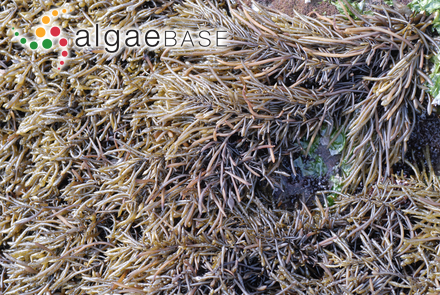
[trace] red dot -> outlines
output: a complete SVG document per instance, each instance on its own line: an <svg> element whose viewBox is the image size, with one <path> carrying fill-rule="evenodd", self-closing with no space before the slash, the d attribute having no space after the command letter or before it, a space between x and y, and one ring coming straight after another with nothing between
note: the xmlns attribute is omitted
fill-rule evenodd
<svg viewBox="0 0 440 295"><path fill-rule="evenodd" d="M57 69L60 70L60 68Z"/></svg>
<svg viewBox="0 0 440 295"><path fill-rule="evenodd" d="M60 28L56 27L52 27L50 30L51 35L55 37L59 36L60 34Z"/></svg>
<svg viewBox="0 0 440 295"><path fill-rule="evenodd" d="M67 39L63 38L59 40L59 44L62 46L66 46L67 44Z"/></svg>
<svg viewBox="0 0 440 295"><path fill-rule="evenodd" d="M64 65L64 61L60 61L60 64L63 65Z"/></svg>
<svg viewBox="0 0 440 295"><path fill-rule="evenodd" d="M63 57L65 57L69 54L68 53L67 51L63 51L62 54Z"/></svg>

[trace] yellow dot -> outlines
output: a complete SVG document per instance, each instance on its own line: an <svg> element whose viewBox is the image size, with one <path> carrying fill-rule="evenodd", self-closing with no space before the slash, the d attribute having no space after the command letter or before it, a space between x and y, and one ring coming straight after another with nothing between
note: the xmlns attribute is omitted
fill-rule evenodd
<svg viewBox="0 0 440 295"><path fill-rule="evenodd" d="M58 12L59 11L55 10L53 11L52 12L53 17L54 16L58 16Z"/></svg>
<svg viewBox="0 0 440 295"><path fill-rule="evenodd" d="M66 9L62 9L62 12L65 13L68 11Z"/></svg>
<svg viewBox="0 0 440 295"><path fill-rule="evenodd" d="M37 37L41 37L40 38L45 36L46 32L44 28L40 27L38 29L37 27L36 33Z"/></svg>
<svg viewBox="0 0 440 295"><path fill-rule="evenodd" d="M45 24L49 24L50 20L51 19L47 16L44 16L42 19L42 23Z"/></svg>

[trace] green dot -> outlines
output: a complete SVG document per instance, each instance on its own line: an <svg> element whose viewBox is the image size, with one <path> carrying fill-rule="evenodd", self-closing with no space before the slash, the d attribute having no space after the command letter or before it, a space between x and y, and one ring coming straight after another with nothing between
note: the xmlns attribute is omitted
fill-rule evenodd
<svg viewBox="0 0 440 295"><path fill-rule="evenodd" d="M27 40L25 38L21 38L20 40L21 44L25 44Z"/></svg>
<svg viewBox="0 0 440 295"><path fill-rule="evenodd" d="M20 34L17 32L15 32L15 36L18 36Z"/></svg>
<svg viewBox="0 0 440 295"><path fill-rule="evenodd" d="M49 39L45 39L42 43L43 47L46 49L48 49L52 47L52 41Z"/></svg>
<svg viewBox="0 0 440 295"><path fill-rule="evenodd" d="M12 28L12 30L15 30L15 28Z"/></svg>
<svg viewBox="0 0 440 295"><path fill-rule="evenodd" d="M37 42L34 41L30 43L30 48L34 50L38 47L38 46Z"/></svg>

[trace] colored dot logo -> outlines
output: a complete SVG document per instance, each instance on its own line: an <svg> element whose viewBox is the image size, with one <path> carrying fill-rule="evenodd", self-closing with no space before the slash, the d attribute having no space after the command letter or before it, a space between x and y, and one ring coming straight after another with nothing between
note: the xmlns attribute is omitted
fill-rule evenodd
<svg viewBox="0 0 440 295"><path fill-rule="evenodd" d="M48 16L43 16L42 19L42 23L47 25L48 24L50 23L50 17Z"/></svg>
<svg viewBox="0 0 440 295"><path fill-rule="evenodd" d="M36 36L41 38L45 36L46 32L44 28L40 27L38 28L37 28L36 32Z"/></svg>
<svg viewBox="0 0 440 295"><path fill-rule="evenodd" d="M50 34L55 37L58 37L60 35L60 31L61 32L59 27L52 27L50 31Z"/></svg>
<svg viewBox="0 0 440 295"><path fill-rule="evenodd" d="M49 39L45 39L42 43L43 47L46 49L50 49L52 46L52 41Z"/></svg>
<svg viewBox="0 0 440 295"><path fill-rule="evenodd" d="M69 41L63 36L63 33L61 27L57 21L60 16L73 11L70 7L65 7L51 10L41 17L41 24L32 30L31 30L36 38L30 38L27 36L23 36L20 31L13 27L12 30L15 37L19 38L14 40L22 44L22 45L27 46L32 50L40 53L41 50L45 51L50 50L56 50L60 52L58 66L59 71L62 66L66 64L66 59L69 55L67 49Z"/></svg>

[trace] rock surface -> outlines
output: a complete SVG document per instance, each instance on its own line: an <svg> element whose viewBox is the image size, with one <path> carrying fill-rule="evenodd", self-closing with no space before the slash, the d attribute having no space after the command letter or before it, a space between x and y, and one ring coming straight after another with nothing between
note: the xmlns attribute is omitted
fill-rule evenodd
<svg viewBox="0 0 440 295"><path fill-rule="evenodd" d="M332 15L338 13L338 11L335 6L331 4L327 1L321 0L313 0L309 3L306 3L305 0L259 0L255 2L263 5L273 9L279 10L279 11L288 15L293 15L295 9L298 13L305 14L309 14L310 12L315 11L320 14L327 15ZM366 6L367 10L370 5L379 5L384 4L384 0L366 0ZM411 2L411 0L398 0L395 2L402 4L407 4ZM248 5L252 5L250 0L242 0L242 2Z"/></svg>

